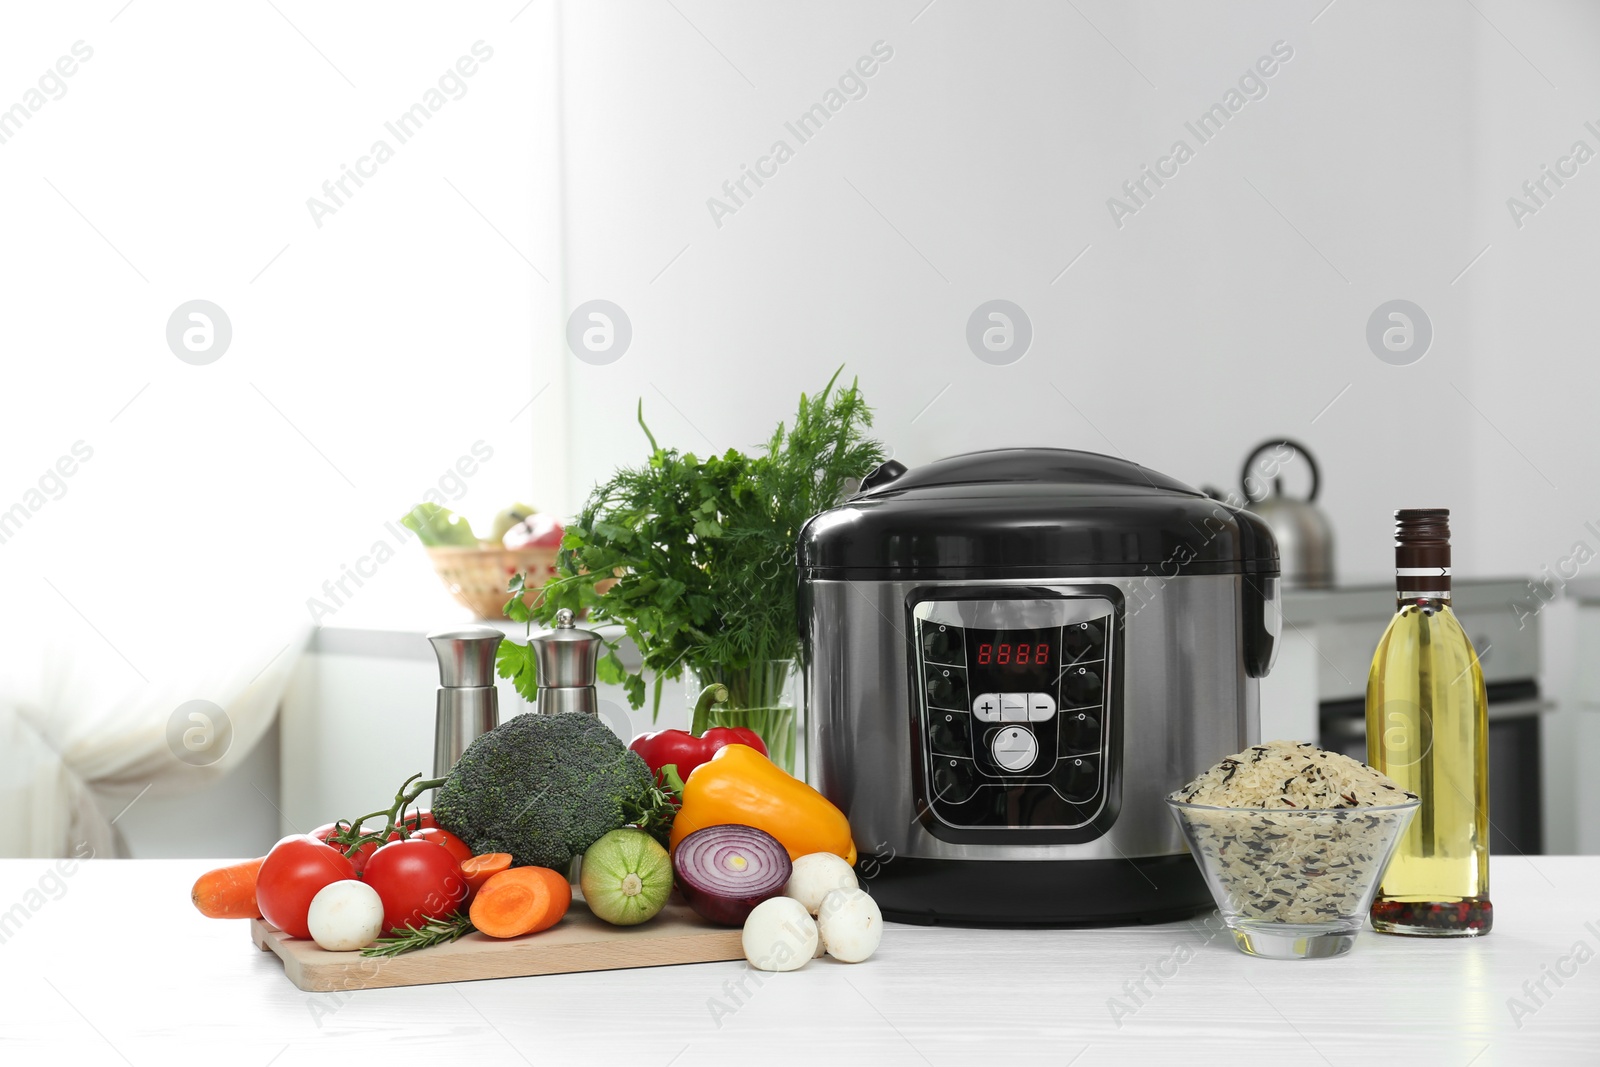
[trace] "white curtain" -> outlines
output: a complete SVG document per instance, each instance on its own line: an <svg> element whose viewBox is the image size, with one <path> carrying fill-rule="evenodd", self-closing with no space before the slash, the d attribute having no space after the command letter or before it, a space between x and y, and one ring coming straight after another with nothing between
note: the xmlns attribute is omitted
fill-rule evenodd
<svg viewBox="0 0 1600 1067"><path fill-rule="evenodd" d="M126 854L112 821L124 805L145 794L175 794L202 788L235 769L271 726L290 673L310 631L307 624L282 618L272 621L248 618L191 621L173 654L144 667L144 679L91 631L67 643L34 639L9 619L5 625L8 653L0 670L0 800L9 817L0 821L0 857L46 857L82 853L85 846L100 858ZM225 727L232 735L225 752L184 749L182 731L208 729L213 743ZM190 701L213 703L216 711L198 703L180 712ZM191 745L207 740L198 733L190 735ZM191 713L205 714L210 722L189 718Z"/></svg>

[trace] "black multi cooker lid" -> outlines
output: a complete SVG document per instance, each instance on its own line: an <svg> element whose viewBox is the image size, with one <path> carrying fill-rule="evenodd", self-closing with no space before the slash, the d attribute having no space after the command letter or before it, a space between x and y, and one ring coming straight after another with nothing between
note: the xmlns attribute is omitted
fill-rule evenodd
<svg viewBox="0 0 1600 1067"><path fill-rule="evenodd" d="M1277 574L1279 567L1276 544L1266 523L1254 514L1213 499L1176 480L1126 460L1083 451L1043 448L1019 448L966 453L910 470L891 460L864 480L862 491L838 506L813 517L800 532L798 551L803 576L815 580L892 580L1099 576L1147 574L1159 576L1234 573Z"/></svg>

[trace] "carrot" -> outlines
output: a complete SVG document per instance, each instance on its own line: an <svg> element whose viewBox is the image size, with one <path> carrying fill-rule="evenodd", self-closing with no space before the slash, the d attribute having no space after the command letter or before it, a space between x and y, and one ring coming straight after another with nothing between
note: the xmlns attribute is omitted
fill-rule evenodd
<svg viewBox="0 0 1600 1067"><path fill-rule="evenodd" d="M473 856L461 862L460 869L467 882L471 892L476 893L490 877L510 868L512 861L512 855L505 853L485 853Z"/></svg>
<svg viewBox="0 0 1600 1067"><path fill-rule="evenodd" d="M202 875L193 886L191 897L193 904L205 916L211 918L260 918L261 914L256 901L257 877L264 861L264 857L213 870Z"/></svg>
<svg viewBox="0 0 1600 1067"><path fill-rule="evenodd" d="M564 916L571 902L571 886L564 875L546 868L528 866L506 869L489 877L470 905L469 916L475 929L491 937L510 938L551 928Z"/></svg>

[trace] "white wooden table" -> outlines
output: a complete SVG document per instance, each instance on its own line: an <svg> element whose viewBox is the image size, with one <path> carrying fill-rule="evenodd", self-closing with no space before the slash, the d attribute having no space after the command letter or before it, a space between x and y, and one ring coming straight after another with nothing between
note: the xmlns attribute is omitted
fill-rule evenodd
<svg viewBox="0 0 1600 1067"><path fill-rule="evenodd" d="M1450 1064L1600 1064L1600 857L1495 858L1496 931L1483 941L1431 942L1363 934L1352 955L1336 960L1289 963L1248 959L1203 924L1045 931L888 927L877 958L854 967L823 959L757 985L742 964L728 963L331 994L304 994L289 984L276 958L251 946L245 922L204 920L188 904L188 889L206 861L90 861L61 879L48 861L0 860L0 1064L266 1065L511 1064L658 1067L711 1063L1096 1065L1129 1063Z"/></svg>

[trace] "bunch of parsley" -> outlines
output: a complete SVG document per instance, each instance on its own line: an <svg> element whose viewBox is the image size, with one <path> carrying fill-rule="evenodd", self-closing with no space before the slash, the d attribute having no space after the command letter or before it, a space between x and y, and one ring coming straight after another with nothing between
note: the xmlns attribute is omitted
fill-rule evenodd
<svg viewBox="0 0 1600 1067"><path fill-rule="evenodd" d="M872 417L856 382L836 391L837 371L820 394L802 397L792 426L780 424L757 456L732 451L705 458L660 446L644 421L640 402L638 419L652 450L646 465L622 469L593 490L579 517L567 526L556 573L545 584L542 598L532 610L521 602L522 577L512 578L506 614L517 622L551 624L558 609L587 610L590 624L619 623L643 655L639 673L626 671L612 641L598 666L600 681L623 684L633 708L644 706L646 673L655 677L653 710L659 712L662 678L678 678L686 667L740 669L766 660L798 658L796 538L806 519L832 505L887 456L881 445L863 434ZM500 645L498 668L526 699L533 699L538 685L532 648L509 640ZM596 578L611 575L617 582L597 593Z"/></svg>

